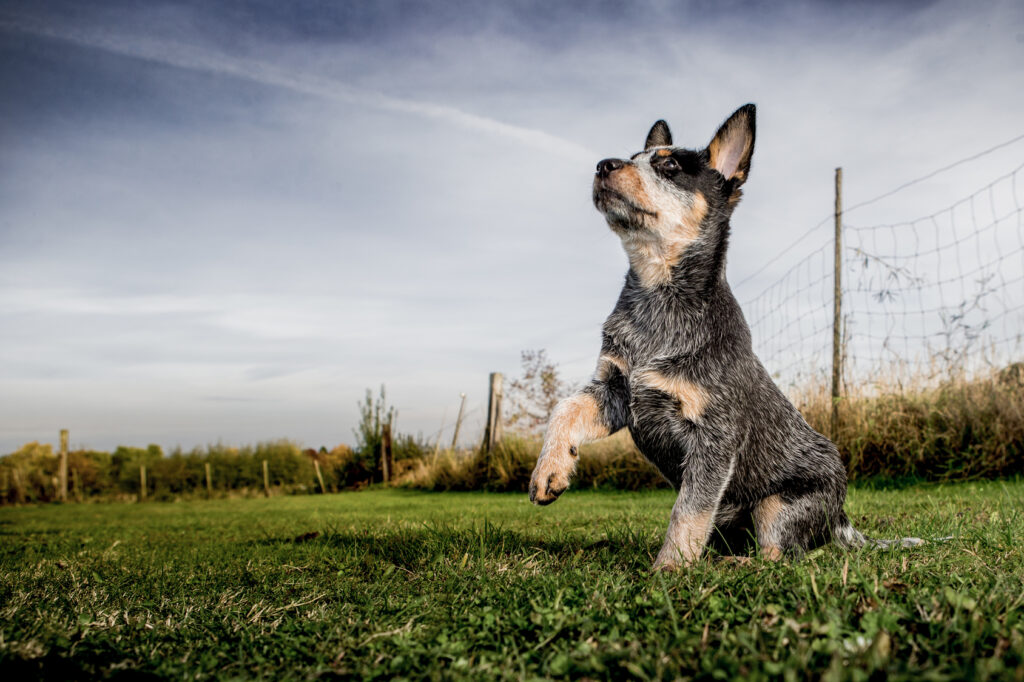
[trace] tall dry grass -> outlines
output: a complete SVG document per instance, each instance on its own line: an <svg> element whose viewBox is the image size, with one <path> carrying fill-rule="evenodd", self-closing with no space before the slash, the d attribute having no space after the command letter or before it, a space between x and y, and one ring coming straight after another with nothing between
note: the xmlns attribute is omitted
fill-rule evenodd
<svg viewBox="0 0 1024 682"><path fill-rule="evenodd" d="M481 451L441 453L436 460L425 460L402 476L398 484L429 490L463 490L526 491L542 442L541 436L511 434L505 436L490 455ZM572 485L577 488L610 488L634 490L668 486L667 481L640 455L627 431L621 431L613 436L580 448L579 463Z"/></svg>
<svg viewBox="0 0 1024 682"><path fill-rule="evenodd" d="M1015 363L1000 370L972 377L954 376L933 384L922 382L910 385L882 382L852 390L840 400L839 427L836 434L830 433L831 398L823 387L811 388L798 397L796 404L812 427L832 438L844 458L851 480L874 478L945 480L1005 477L1024 474L1024 363Z"/></svg>
<svg viewBox="0 0 1024 682"><path fill-rule="evenodd" d="M795 403L812 427L833 439L846 463L850 480L926 480L945 481L1018 476L1024 474L1024 364L1019 363L976 378L957 377L930 385L922 382L916 385L877 383L853 390L841 399L839 433L830 434L831 398L825 386L810 386L796 397ZM400 484L431 490L478 490L525 491L543 440L538 436L509 435L490 456L479 452L443 453L435 460L425 459L412 466L400 480ZM642 457L625 430L612 437L581 448L578 469L572 485L578 488L646 489L668 485L656 470Z"/></svg>

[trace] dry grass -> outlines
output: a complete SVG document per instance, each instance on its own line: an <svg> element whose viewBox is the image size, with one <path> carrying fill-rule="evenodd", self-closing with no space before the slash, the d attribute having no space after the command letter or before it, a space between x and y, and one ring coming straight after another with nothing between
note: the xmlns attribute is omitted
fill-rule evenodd
<svg viewBox="0 0 1024 682"><path fill-rule="evenodd" d="M840 429L833 437L846 463L851 480L928 480L945 481L1018 476L1024 473L1024 365L1019 363L981 377L949 379L934 385L889 385L878 383L845 396L840 405ZM488 490L525 491L543 440L538 436L508 435L490 457L479 452L443 453L435 460L425 459L411 468L399 483L426 490ZM625 430L613 437L582 447L574 488L647 489L666 485L664 480L640 454ZM826 435L830 435L831 399L825 386L811 386L798 395L794 401L812 427Z"/></svg>
<svg viewBox="0 0 1024 682"><path fill-rule="evenodd" d="M956 480L1013 476L1024 473L1024 365L1017 363L1001 370L972 378L952 377L933 385L889 385L882 383L855 390L841 400L838 433L830 434L831 399L823 387L807 390L795 401L808 422L820 432L831 435L842 453L852 479L879 477L899 479Z"/></svg>
<svg viewBox="0 0 1024 682"><path fill-rule="evenodd" d="M513 434L506 436L490 455L479 452L445 452L440 454L436 461L425 460L400 480L400 484L427 490L467 490L526 491L542 442L541 436ZM668 486L666 482L638 451L627 431L621 431L613 437L581 447L577 473L573 484L575 488L613 488L633 490Z"/></svg>

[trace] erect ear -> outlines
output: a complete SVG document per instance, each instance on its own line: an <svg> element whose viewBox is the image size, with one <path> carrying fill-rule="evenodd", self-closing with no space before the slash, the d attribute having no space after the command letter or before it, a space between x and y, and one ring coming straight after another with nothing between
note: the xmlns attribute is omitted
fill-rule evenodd
<svg viewBox="0 0 1024 682"><path fill-rule="evenodd" d="M664 120L658 120L652 127L647 136L644 149L646 150L658 146L668 146L672 145L672 138L671 133L667 124Z"/></svg>
<svg viewBox="0 0 1024 682"><path fill-rule="evenodd" d="M708 146L711 167L719 171L727 180L731 180L736 188L746 180L749 170L755 139L755 119L756 109L754 104L747 104L734 112L720 128Z"/></svg>

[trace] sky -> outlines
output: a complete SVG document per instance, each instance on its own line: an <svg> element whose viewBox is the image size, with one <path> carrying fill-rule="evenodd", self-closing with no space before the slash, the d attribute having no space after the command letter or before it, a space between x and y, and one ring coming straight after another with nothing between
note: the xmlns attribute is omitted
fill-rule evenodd
<svg viewBox="0 0 1024 682"><path fill-rule="evenodd" d="M0 9L0 454L30 441L52 442L68 427L73 446L245 444L284 436L313 447L351 442L365 390L385 384L402 432L449 439L462 391L468 396L464 444L480 438L489 372L518 375L521 350L544 348L569 383L582 384L594 370L602 322L613 305L628 265L620 245L589 201L595 162L639 151L651 123L664 117L679 145L700 148L733 110L749 101L758 104L758 139L745 197L735 213L727 273L741 304L754 299L831 228L810 229L832 214L834 167L844 167L844 199L849 206L1024 133L1024 7L1020 3L892 2L499 2L22 2L2 0ZM922 216L1020 166L1024 145L1017 142L850 215L860 224Z"/></svg>

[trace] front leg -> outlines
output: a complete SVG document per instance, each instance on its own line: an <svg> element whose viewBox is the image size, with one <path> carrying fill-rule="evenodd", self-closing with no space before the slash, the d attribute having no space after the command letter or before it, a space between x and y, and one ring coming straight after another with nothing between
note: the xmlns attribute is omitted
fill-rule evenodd
<svg viewBox="0 0 1024 682"><path fill-rule="evenodd" d="M664 543L657 556L653 566L653 570L672 570L692 563L700 557L711 533L715 516L721 499L721 494L728 482L727 475L717 486L719 490L716 495L696 494L686 486L681 487L673 507Z"/></svg>
<svg viewBox="0 0 1024 682"><path fill-rule="evenodd" d="M658 465L664 475L679 488L663 545L654 562L654 570L671 570L691 563L699 558L709 538L722 497L731 479L735 462L735 453L728 423L710 391L667 363L636 373L632 386L634 434L645 455Z"/></svg>
<svg viewBox="0 0 1024 682"><path fill-rule="evenodd" d="M585 443L607 436L624 427L628 418L628 390L622 361L606 354L600 359L596 377L588 386L574 395L561 401L556 407L549 422L543 446L531 478L529 489L530 501L540 505L546 505L554 501L567 489L578 459L578 448Z"/></svg>
<svg viewBox="0 0 1024 682"><path fill-rule="evenodd" d="M593 392L582 391L561 401L556 407L549 422L543 446L531 478L529 492L531 501L542 506L555 501L567 488L576 465L579 445L609 435L610 430L601 417L601 408Z"/></svg>

